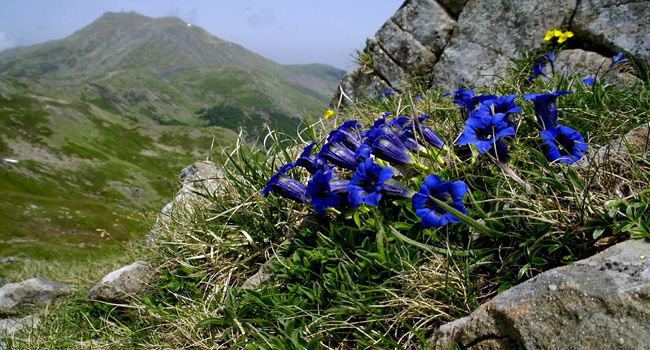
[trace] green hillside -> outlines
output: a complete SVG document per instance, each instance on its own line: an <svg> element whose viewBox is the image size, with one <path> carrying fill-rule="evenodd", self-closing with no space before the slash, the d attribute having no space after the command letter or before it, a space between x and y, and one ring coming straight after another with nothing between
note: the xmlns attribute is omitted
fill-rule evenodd
<svg viewBox="0 0 650 350"><path fill-rule="evenodd" d="M220 150L234 144L241 129L249 143L262 136L268 124L294 135L303 115L323 114L344 71L318 64L283 66L172 17L155 19L132 13L107 13L90 25L61 40L0 52L0 159L16 159L18 163L3 161L0 184L0 256L26 255L32 257L57 259L93 253L106 246L106 232L113 238L107 242L124 241L136 232L146 232L145 225L173 195L180 170L197 160L219 156Z"/></svg>

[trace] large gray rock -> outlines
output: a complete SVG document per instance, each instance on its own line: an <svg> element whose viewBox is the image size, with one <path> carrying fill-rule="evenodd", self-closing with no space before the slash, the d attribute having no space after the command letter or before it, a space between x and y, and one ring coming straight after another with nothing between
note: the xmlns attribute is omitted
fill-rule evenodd
<svg viewBox="0 0 650 350"><path fill-rule="evenodd" d="M128 303L135 294L143 290L155 277L155 270L147 263L139 261L121 268L108 274L96 285L88 292L88 299L113 303Z"/></svg>
<svg viewBox="0 0 650 350"><path fill-rule="evenodd" d="M492 83L498 80L512 64L512 59L519 58L522 52L540 47L547 29L568 28L575 34L570 43L576 50L560 54L559 60L565 59L567 69L579 66L576 72L582 74L596 70L602 61L621 51L645 70L650 64L650 5L649 1L625 0L538 0L522 1L500 0L407 0L393 16L367 41L365 50L370 56L371 67L362 67L345 75L332 101L334 107L352 105L366 98L373 98L388 89L401 93L413 75L430 79L431 86L450 91L462 86L473 88ZM628 82L635 79L615 75L608 83ZM593 62L594 67L586 67Z"/></svg>
<svg viewBox="0 0 650 350"><path fill-rule="evenodd" d="M378 31L375 36L367 39L366 50L371 53L372 70L362 67L344 76L341 82L333 100L333 105L351 105L361 100L374 97L387 90L401 91L406 86L410 75L426 75L431 73L434 65L450 37L452 29L456 22L453 16L435 0L407 0L396 12Z"/></svg>
<svg viewBox="0 0 650 350"><path fill-rule="evenodd" d="M635 81L639 81L639 79L633 75L625 72L621 72L616 69L616 64L614 69L610 70L607 68L612 61L610 56L609 58L595 52L578 49L570 49L559 52L556 56L555 60L556 74L562 75L566 77L577 75L582 79L587 78L598 79L602 78L602 83L621 85L629 84Z"/></svg>
<svg viewBox="0 0 650 350"><path fill-rule="evenodd" d="M468 2L460 15L449 43L445 48L440 59L435 66L436 73L434 86L449 89L459 87L463 85L472 87L494 82L499 75L503 75L510 64L510 58L518 56L521 49L537 47L548 29L558 28L565 24L569 23L571 14L576 6L576 0L561 1L557 0L518 1L504 0L476 0Z"/></svg>
<svg viewBox="0 0 650 350"><path fill-rule="evenodd" d="M42 304L47 304L59 297L71 293L71 288L64 284L38 277L36 277L17 283L10 283L6 284L0 288L0 311L11 313Z"/></svg>
<svg viewBox="0 0 650 350"><path fill-rule="evenodd" d="M222 169L213 163L205 161L198 161L182 170L179 179L181 187L173 200L163 207L157 218L156 222L146 238L147 244L153 244L167 228L167 226L171 225L193 215L193 210L196 205L206 201L201 195L207 194L211 196L218 197L226 190L225 181L225 176Z"/></svg>
<svg viewBox="0 0 650 350"><path fill-rule="evenodd" d="M477 309L471 315L441 327L429 341L437 349L448 349L452 340L465 349L647 349L650 345L650 243L644 240L629 240L614 246L592 257L573 264L548 271L522 284L505 291Z"/></svg>
<svg viewBox="0 0 650 350"><path fill-rule="evenodd" d="M587 49L596 49L614 54L620 51L625 52L635 59L637 64L641 66L650 66L650 2L634 0L581 0L573 19L571 29Z"/></svg>

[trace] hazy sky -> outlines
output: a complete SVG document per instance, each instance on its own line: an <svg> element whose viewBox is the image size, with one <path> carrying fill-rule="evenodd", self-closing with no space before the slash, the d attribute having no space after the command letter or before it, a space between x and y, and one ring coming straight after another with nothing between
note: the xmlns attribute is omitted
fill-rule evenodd
<svg viewBox="0 0 650 350"><path fill-rule="evenodd" d="M402 4L404 0L301 0L185 0L181 1L161 0L0 0L0 51L8 48L35 44L66 37L92 22L106 12L135 11L148 17L176 16L191 24L199 26L218 37L239 44L252 51L282 64L325 63L348 71L354 67L351 56L357 49L363 49L367 36L373 36L380 27Z"/></svg>

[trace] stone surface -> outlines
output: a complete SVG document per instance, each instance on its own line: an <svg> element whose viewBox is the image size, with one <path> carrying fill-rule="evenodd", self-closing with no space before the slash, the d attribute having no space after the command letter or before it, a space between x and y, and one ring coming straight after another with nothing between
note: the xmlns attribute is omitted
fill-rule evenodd
<svg viewBox="0 0 650 350"><path fill-rule="evenodd" d="M647 348L650 343L650 266L650 243L644 240L627 240L587 259L548 271L528 281L503 292L473 312L470 316L442 326L428 342L436 349L448 349L452 340L465 349L640 349Z"/></svg>
<svg viewBox="0 0 650 350"><path fill-rule="evenodd" d="M147 236L146 240L148 244L152 244L160 236L161 231L165 231L166 226L170 225L177 219L181 219L193 214L193 208L197 205L206 200L200 194L208 194L212 196L219 197L222 192L226 190L223 180L225 176L222 169L210 162L198 161L187 167L182 170L179 179L181 187L174 199L174 200L165 205L159 214L153 228Z"/></svg>
<svg viewBox="0 0 650 350"><path fill-rule="evenodd" d="M17 283L8 283L0 288L0 311L11 313L42 304L47 304L59 297L71 293L71 288L64 284L38 277L36 277Z"/></svg>
<svg viewBox="0 0 650 350"><path fill-rule="evenodd" d="M19 331L25 327L35 327L40 323L40 318L36 315L31 315L21 318L14 318L0 319L0 336L9 336Z"/></svg>
<svg viewBox="0 0 650 350"><path fill-rule="evenodd" d="M569 28L575 35L570 39L570 47L577 49L558 53L558 62L563 74L593 75L603 61L607 59L606 69L613 55L621 51L644 71L650 66L650 1L628 0L539 0L521 1L499 0L407 0L366 43L365 52L369 53L372 66L359 68L345 75L332 101L332 107L352 105L367 98L373 98L389 88L402 93L411 76L425 77L432 87L452 91L460 87L473 88L496 82L522 53L539 47L547 30L558 28ZM607 83L627 83L637 79L625 74L608 76Z"/></svg>
<svg viewBox="0 0 650 350"><path fill-rule="evenodd" d="M88 292L88 299L113 303L128 303L134 294L144 289L155 276L155 270L147 263L139 261L121 268L108 274Z"/></svg>
<svg viewBox="0 0 650 350"><path fill-rule="evenodd" d="M521 49L537 47L542 41L546 30L559 27L570 22L570 16L576 5L576 0L561 1L555 0L520 1L498 0L477 0L468 2L461 14L453 31L452 37L435 66L436 75L433 86L446 89L453 89L464 85L473 87L483 85L495 81L496 76L504 74L506 68L511 64L510 58L518 55Z"/></svg>
<svg viewBox="0 0 650 350"><path fill-rule="evenodd" d="M629 132L624 136L614 141L607 145L596 150L589 150L585 156L575 163L575 166L582 168L598 167L606 163L610 166L620 165L626 168L630 161L633 153L647 159L647 157L650 153L650 143L649 124L645 124L637 127Z"/></svg>
<svg viewBox="0 0 650 350"><path fill-rule="evenodd" d="M620 51L627 53L633 57L639 66L650 66L650 1L628 0L581 0L573 19L571 29L587 49L606 51L613 55Z"/></svg>
<svg viewBox="0 0 650 350"><path fill-rule="evenodd" d="M371 53L372 71L365 67L350 72L344 76L332 102L333 106L343 105L348 106L368 98L373 98L387 90L401 91L408 81L410 75L426 75L431 73L438 56L446 45L456 21L449 11L434 0L407 0L396 12L377 32L375 36L368 38L365 49Z"/></svg>
<svg viewBox="0 0 650 350"><path fill-rule="evenodd" d="M608 67L611 62L611 57L606 57L597 53L580 49L561 50L556 56L555 61L556 74L568 77L576 74L580 79L578 83L585 78L602 78L602 82L608 84L624 85L640 80L633 75L625 72L619 72L616 64L612 70L608 72ZM550 71L549 66L546 71Z"/></svg>

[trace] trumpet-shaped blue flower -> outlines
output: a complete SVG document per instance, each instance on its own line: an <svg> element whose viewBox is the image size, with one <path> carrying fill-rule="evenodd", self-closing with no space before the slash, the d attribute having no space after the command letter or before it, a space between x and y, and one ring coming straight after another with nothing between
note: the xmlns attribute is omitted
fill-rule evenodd
<svg viewBox="0 0 650 350"><path fill-rule="evenodd" d="M527 79L530 81L531 81L539 75L546 76L546 75L543 70L545 66L540 62L542 61L538 59L537 65L532 67L532 76Z"/></svg>
<svg viewBox="0 0 650 350"><path fill-rule="evenodd" d="M541 129L543 130L557 127L557 116L558 112L557 109L556 98L561 95L568 94L568 91L558 91L548 94L530 94L524 95L524 100L533 100L537 122Z"/></svg>
<svg viewBox="0 0 650 350"><path fill-rule="evenodd" d="M581 134L567 126L559 125L557 127L540 131L540 137L546 142L542 145L542 149L545 153L548 160L552 162L559 162L572 164L580 159L584 154L588 148Z"/></svg>
<svg viewBox="0 0 650 350"><path fill-rule="evenodd" d="M628 60L629 59L624 59L622 58L623 54L622 52L617 53L612 59L612 61L609 66L609 68L612 68L615 64L627 62Z"/></svg>
<svg viewBox="0 0 650 350"><path fill-rule="evenodd" d="M388 166L383 167L375 163L373 158L368 158L364 163L360 163L348 185L348 200L351 207L356 208L362 203L373 206L376 206L382 195L380 192L385 182L391 178L395 172Z"/></svg>
<svg viewBox="0 0 650 350"><path fill-rule="evenodd" d="M301 166L307 169L308 172L313 175L319 170L328 170L329 167L326 162L323 158L317 158L312 156L312 150L316 143L317 142L313 142L304 148L303 151L299 157L294 164L296 166Z"/></svg>
<svg viewBox="0 0 650 350"><path fill-rule="evenodd" d="M325 209L332 207L336 207L341 204L347 203L347 187L350 180L338 179L333 170L329 170L325 171L319 170L314 175L312 179L308 181L307 190L308 197L311 198L311 203L318 214L325 215Z"/></svg>
<svg viewBox="0 0 650 350"><path fill-rule="evenodd" d="M413 131L420 135L424 140L432 146L439 149L443 147L444 143L436 133L422 122L430 116L429 114L425 114L418 117L415 127L413 123L408 124L403 130L407 131L409 133L409 137L414 140Z"/></svg>
<svg viewBox="0 0 650 350"><path fill-rule="evenodd" d="M377 128L371 129L367 135L366 143L370 145L372 149L372 153L379 158L395 164L405 165L415 163L415 159L410 155L408 147L404 143L397 132L388 124L384 124Z"/></svg>
<svg viewBox="0 0 650 350"><path fill-rule="evenodd" d="M262 195L267 196L270 191L274 191L286 198L302 203L309 203L309 198L306 192L306 187L300 182L294 179L287 177L286 172L290 169L295 166L295 163L289 163L282 166L277 173L272 176L266 184L266 187L261 192Z"/></svg>
<svg viewBox="0 0 650 350"><path fill-rule="evenodd" d="M468 188L466 184L460 180L452 182L440 179L436 174L430 174L424 180L423 184L420 186L419 191L412 196L412 207L416 214L420 219L425 228L433 227L438 228L444 226L447 222L458 223L462 221L443 209L431 199L433 197L453 207L464 214L468 213L464 206L462 199L466 193Z"/></svg>
<svg viewBox="0 0 650 350"><path fill-rule="evenodd" d="M351 146L346 140L349 137L344 133L335 133L330 135L329 142L323 145L320 152L318 153L317 158L322 158L328 161L334 165L353 170L357 168L357 162L355 154L357 148Z"/></svg>
<svg viewBox="0 0 650 350"><path fill-rule="evenodd" d="M554 66L555 52L551 51L549 51L542 55L542 59L543 58L550 63L553 74L555 71Z"/></svg>
<svg viewBox="0 0 650 350"><path fill-rule="evenodd" d="M464 110L465 114L465 119L469 119L475 110L484 102L496 98L496 96L492 95L481 95L473 96L475 91L471 90L465 90L461 89L454 91L454 99L452 102L460 106ZM447 96L452 93L447 93L442 96Z"/></svg>
<svg viewBox="0 0 650 350"><path fill-rule="evenodd" d="M493 115L475 115L467 120L464 126L464 131L459 137L457 141L459 145L475 144L477 149L481 153L488 152L502 162L508 162L509 156L505 142L502 138L512 136L516 133L513 128L506 123L504 113L497 113Z"/></svg>
<svg viewBox="0 0 650 350"><path fill-rule="evenodd" d="M522 109L514 103L514 99L518 96L516 95L510 95L508 96L501 96L482 102L473 114L473 116L478 114L483 116L492 115L496 113L504 113L506 122L512 127L516 129L516 124L514 118L513 113L520 113Z"/></svg>
<svg viewBox="0 0 650 350"><path fill-rule="evenodd" d="M360 124L355 120L351 120L345 122L340 126L330 132L328 137L326 141L329 142L335 139L343 142L348 148L355 149L360 145L361 141L359 134Z"/></svg>

